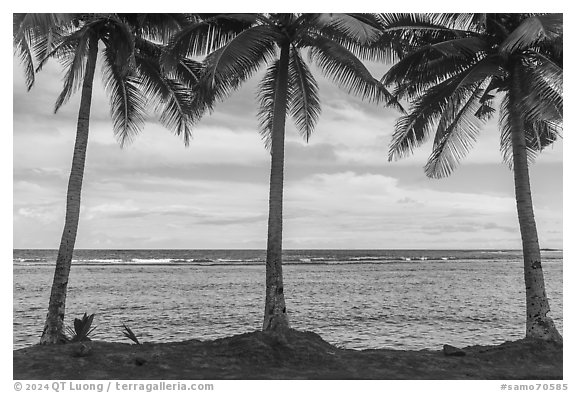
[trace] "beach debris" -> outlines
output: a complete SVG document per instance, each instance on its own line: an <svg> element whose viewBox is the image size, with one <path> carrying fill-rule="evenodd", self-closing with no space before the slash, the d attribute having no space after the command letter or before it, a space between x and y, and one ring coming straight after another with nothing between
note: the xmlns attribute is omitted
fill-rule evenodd
<svg viewBox="0 0 576 393"><path fill-rule="evenodd" d="M140 343L138 339L131 329L123 323L124 331L122 332L124 335L126 337L136 344L140 345Z"/></svg>
<svg viewBox="0 0 576 393"><path fill-rule="evenodd" d="M76 342L91 341L89 335L97 328L92 326L92 324L95 314L91 314L89 317L85 312L81 319L75 317L74 324L74 328L67 327L68 333L71 335L68 341L72 343Z"/></svg>
<svg viewBox="0 0 576 393"><path fill-rule="evenodd" d="M443 346L443 351L445 355L446 356L465 356L466 352L461 349L457 347L446 344L444 345Z"/></svg>

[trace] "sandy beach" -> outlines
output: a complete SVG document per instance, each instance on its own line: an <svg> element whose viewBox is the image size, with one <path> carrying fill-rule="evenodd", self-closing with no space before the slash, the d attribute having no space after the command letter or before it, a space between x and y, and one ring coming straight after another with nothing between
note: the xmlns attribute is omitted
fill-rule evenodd
<svg viewBox="0 0 576 393"><path fill-rule="evenodd" d="M96 341L55 346L33 346L14 351L14 379L111 379L134 380L177 379L181 380L228 379L351 379L397 380L431 379L440 380L489 379L517 379L550 380L563 378L563 349L561 345L546 342L521 340L493 346L472 346L464 348L458 355L447 355L443 349L414 351L379 349L362 351L338 348L328 343L315 333L289 330L285 342L280 342L273 337L258 331L210 341L193 340L170 343L145 343L141 345Z"/></svg>

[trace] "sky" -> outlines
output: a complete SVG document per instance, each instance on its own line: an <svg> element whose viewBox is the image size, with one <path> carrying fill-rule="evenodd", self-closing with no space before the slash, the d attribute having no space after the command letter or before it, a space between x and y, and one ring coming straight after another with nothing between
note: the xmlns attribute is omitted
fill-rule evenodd
<svg viewBox="0 0 576 393"><path fill-rule="evenodd" d="M438 180L426 178L423 168L431 151L431 143L423 145L413 156L392 162L388 162L388 147L399 112L362 101L337 87L312 66L319 85L322 111L314 133L307 144L300 136L291 119L287 118L284 201L284 249L464 249L519 249L521 245L515 204L512 172L503 164L499 149L499 135L496 118L484 127L474 148L450 177ZM266 247L270 157L258 133L256 88L261 76L260 72L195 126L190 147L185 147L182 139L161 126L151 112L145 127L130 145L120 148L113 134L108 101L100 76L96 75L79 227L76 247L125 249L142 248L175 248L196 249L229 248L262 249ZM37 75L36 85L28 93L24 85L23 70L17 58L13 58L13 248L58 248L63 227L66 189L72 156L79 99L79 93L57 113L53 113L54 103L62 87L63 73L57 63L51 63ZM563 248L563 141L559 141L540 155L531 169L533 199L541 248ZM369 64L374 76L380 77L386 68L380 64Z"/></svg>

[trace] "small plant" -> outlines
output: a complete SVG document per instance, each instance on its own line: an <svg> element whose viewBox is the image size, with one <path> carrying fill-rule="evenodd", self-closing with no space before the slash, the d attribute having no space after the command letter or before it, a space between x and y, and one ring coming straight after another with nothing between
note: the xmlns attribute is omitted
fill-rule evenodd
<svg viewBox="0 0 576 393"><path fill-rule="evenodd" d="M132 341L133 342L139 345L140 343L138 339L131 329L128 327L123 323L124 331L121 333L125 334L123 335Z"/></svg>
<svg viewBox="0 0 576 393"><path fill-rule="evenodd" d="M89 335L97 328L92 326L92 324L95 314L92 314L89 316L85 313L82 319L75 318L74 323L74 328L67 327L68 332L70 335L69 342L74 342L91 341Z"/></svg>

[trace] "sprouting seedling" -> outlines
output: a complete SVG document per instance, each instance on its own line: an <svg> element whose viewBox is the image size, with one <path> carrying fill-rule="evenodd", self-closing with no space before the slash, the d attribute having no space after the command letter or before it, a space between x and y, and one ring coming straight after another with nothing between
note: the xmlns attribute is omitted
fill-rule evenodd
<svg viewBox="0 0 576 393"><path fill-rule="evenodd" d="M121 333L125 334L123 335L132 341L137 344L141 344L140 343L138 339L131 329L128 327L123 323L124 331Z"/></svg>
<svg viewBox="0 0 576 393"><path fill-rule="evenodd" d="M90 341L89 335L97 328L92 326L92 324L95 314L92 314L89 316L85 313L81 319L75 317L74 324L74 328L67 327L68 332L70 336L69 342L73 342Z"/></svg>

